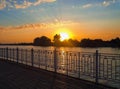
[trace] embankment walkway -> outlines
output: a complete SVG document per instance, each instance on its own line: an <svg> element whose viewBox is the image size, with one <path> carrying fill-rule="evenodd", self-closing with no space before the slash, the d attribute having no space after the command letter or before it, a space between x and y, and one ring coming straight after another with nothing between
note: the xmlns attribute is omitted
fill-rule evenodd
<svg viewBox="0 0 120 89"><path fill-rule="evenodd" d="M57 74L53 72L51 72L44 70L35 68L21 64L18 64L13 62L7 61L0 59L0 89L116 89L114 88L113 88L105 86L98 84L97 84L83 80L78 79L66 76L61 74Z"/></svg>

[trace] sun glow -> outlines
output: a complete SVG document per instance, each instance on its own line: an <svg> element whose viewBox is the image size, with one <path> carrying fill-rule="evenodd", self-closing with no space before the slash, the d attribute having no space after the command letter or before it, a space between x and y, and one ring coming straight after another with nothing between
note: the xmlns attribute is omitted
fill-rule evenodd
<svg viewBox="0 0 120 89"><path fill-rule="evenodd" d="M70 38L68 34L63 32L61 32L60 35L61 36L60 40L62 41L66 40Z"/></svg>

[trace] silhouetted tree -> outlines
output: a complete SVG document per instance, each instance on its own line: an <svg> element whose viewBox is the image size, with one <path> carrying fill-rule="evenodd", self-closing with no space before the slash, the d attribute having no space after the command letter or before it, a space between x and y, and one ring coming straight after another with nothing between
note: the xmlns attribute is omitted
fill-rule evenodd
<svg viewBox="0 0 120 89"><path fill-rule="evenodd" d="M54 46L60 46L61 44L60 39L60 35L56 34L54 37L54 38L53 42L54 40Z"/></svg>
<svg viewBox="0 0 120 89"><path fill-rule="evenodd" d="M51 41L48 37L44 36L43 36L39 38L38 37L34 39L34 45L37 46L50 46L51 45Z"/></svg>
<svg viewBox="0 0 120 89"><path fill-rule="evenodd" d="M111 47L120 47L120 38L116 37L118 38L113 39L110 41Z"/></svg>
<svg viewBox="0 0 120 89"><path fill-rule="evenodd" d="M73 46L78 47L79 45L79 41L77 40L70 39L68 40L69 46Z"/></svg>
<svg viewBox="0 0 120 89"><path fill-rule="evenodd" d="M102 39L94 39L96 40L91 40L92 42L93 47L103 47L104 45L104 43Z"/></svg>
<svg viewBox="0 0 120 89"><path fill-rule="evenodd" d="M94 39L94 40L87 38L89 39L82 39L80 42L76 40L71 39L62 41L60 41L60 35L57 34L55 35L54 36L53 44L51 41L48 37L44 36L39 37L41 38L38 37L34 39L33 45L38 46L53 46L51 45L58 46L71 46L69 47L74 46L77 47L75 46L86 47L120 47L120 38L118 37L109 41L104 41L101 39ZM27 43L22 43L22 45L28 45L28 43L26 44ZM30 46L32 43L29 43Z"/></svg>
<svg viewBox="0 0 120 89"><path fill-rule="evenodd" d="M40 38L38 37L34 39L33 45L38 46L40 46Z"/></svg>
<svg viewBox="0 0 120 89"><path fill-rule="evenodd" d="M82 39L80 43L80 46L83 47L89 47L93 45L90 43L92 43L90 39Z"/></svg>
<svg viewBox="0 0 120 89"><path fill-rule="evenodd" d="M113 39L110 41L104 41L100 39L90 40L92 39L82 39L80 43L80 46L83 47L120 47L120 38L116 37L118 38Z"/></svg>
<svg viewBox="0 0 120 89"><path fill-rule="evenodd" d="M101 39L97 39L93 40L89 39L82 39L80 43L80 46L83 47L103 47L104 45L104 41Z"/></svg>

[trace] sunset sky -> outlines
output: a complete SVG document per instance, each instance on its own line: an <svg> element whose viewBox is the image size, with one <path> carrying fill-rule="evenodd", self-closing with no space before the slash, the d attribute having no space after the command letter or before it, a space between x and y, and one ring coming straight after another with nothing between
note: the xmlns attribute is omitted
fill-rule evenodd
<svg viewBox="0 0 120 89"><path fill-rule="evenodd" d="M52 39L55 34L66 33L73 39L81 40L83 38L89 38L94 39L98 38L106 40L109 40L113 38L120 37L120 0L0 0L0 43L11 43L28 42L32 42L34 38L42 36L46 36Z"/></svg>

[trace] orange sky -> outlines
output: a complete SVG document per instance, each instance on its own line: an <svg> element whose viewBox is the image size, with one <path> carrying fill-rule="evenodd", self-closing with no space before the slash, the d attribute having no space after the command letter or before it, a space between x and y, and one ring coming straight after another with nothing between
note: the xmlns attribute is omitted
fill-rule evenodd
<svg viewBox="0 0 120 89"><path fill-rule="evenodd" d="M28 42L33 42L34 38L42 36L46 36L50 38L51 39L53 39L53 36L56 34L60 34L62 32L68 33L70 37L70 38L80 40L83 38L89 38L94 39L98 38L106 40L109 40L113 38L120 37L120 30L116 27L115 29L118 29L114 31L114 29L113 28L109 27L101 26L99 28L97 27L98 25L94 23L87 23L89 24L85 23L86 24L82 23L78 23L72 22L68 21L70 22L65 22L61 24L62 23L51 24L47 24L43 27L39 26L40 25L36 25L33 27L30 26L32 25L22 26L18 28L19 27L10 27L8 28L4 27L4 31L3 29L0 33L0 42L5 43L11 43ZM89 25L93 25L94 24L96 25L93 27ZM103 25L102 23L101 25Z"/></svg>

